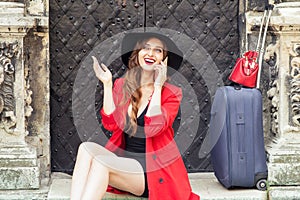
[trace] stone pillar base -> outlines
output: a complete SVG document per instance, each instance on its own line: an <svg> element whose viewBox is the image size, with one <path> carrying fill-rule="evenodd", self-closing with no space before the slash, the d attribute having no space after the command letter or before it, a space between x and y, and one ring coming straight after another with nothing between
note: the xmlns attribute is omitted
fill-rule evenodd
<svg viewBox="0 0 300 200"><path fill-rule="evenodd" d="M273 146L271 151L269 151L270 155L269 156L269 166L268 164L269 172L269 181L270 185L279 185L283 186L284 185L288 186L295 185L300 185L300 134L288 134L283 136L277 144Z"/></svg>
<svg viewBox="0 0 300 200"><path fill-rule="evenodd" d="M298 186L286 186L284 187L271 187L269 191L269 200L295 200L299 199L300 195L300 187Z"/></svg>
<svg viewBox="0 0 300 200"><path fill-rule="evenodd" d="M27 189L38 189L40 184L39 183L39 169L37 163L37 156L35 148L27 146L21 146L1 146L0 149L0 190L4 190Z"/></svg>

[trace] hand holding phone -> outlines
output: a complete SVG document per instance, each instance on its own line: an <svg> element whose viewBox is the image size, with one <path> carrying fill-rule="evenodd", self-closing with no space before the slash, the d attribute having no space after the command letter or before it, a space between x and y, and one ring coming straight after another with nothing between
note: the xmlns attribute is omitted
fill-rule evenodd
<svg viewBox="0 0 300 200"><path fill-rule="evenodd" d="M163 62L162 60L160 64L155 66L154 71L155 69L155 80L154 85L157 86L163 86L163 85L167 79L167 66L168 58L167 56Z"/></svg>

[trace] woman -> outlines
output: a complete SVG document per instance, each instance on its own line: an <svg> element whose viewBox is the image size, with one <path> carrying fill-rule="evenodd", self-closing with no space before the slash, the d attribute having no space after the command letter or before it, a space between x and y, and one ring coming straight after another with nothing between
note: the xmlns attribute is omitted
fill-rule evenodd
<svg viewBox="0 0 300 200"><path fill-rule="evenodd" d="M105 147L89 142L85 142L80 145L74 170L72 181L71 199L101 199L107 190L114 193L127 192L137 196L147 197L151 200L192 200L200 199L198 195L192 193L186 170L178 149L174 140L173 122L177 114L182 96L181 89L167 82L167 65L177 70L180 66L182 61L182 53L173 42L167 37L157 33L148 33L130 33L125 36L122 43L122 60L128 68L124 78L117 79L113 85L111 71L103 64L99 65L97 60L93 56L93 65L96 76L103 84L104 91L103 106L101 113L103 126L113 133Z"/></svg>

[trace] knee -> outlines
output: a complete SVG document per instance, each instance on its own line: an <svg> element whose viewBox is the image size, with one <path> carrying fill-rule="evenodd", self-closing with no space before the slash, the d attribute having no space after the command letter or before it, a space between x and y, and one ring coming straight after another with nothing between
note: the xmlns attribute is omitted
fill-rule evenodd
<svg viewBox="0 0 300 200"><path fill-rule="evenodd" d="M88 149L88 142L84 142L82 143L81 143L78 149L77 155L77 159L80 158L90 158L92 157L91 154Z"/></svg>
<svg viewBox="0 0 300 200"><path fill-rule="evenodd" d="M86 151L86 142L84 142L80 144L78 149L78 153L81 153Z"/></svg>

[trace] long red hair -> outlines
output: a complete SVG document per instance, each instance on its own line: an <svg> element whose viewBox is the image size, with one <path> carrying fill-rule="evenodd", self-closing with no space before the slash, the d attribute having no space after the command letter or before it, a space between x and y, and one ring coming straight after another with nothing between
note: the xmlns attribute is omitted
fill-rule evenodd
<svg viewBox="0 0 300 200"><path fill-rule="evenodd" d="M123 87L123 94L124 94L123 98L122 103L127 103L128 99L129 98L130 98L130 102L132 106L132 110L129 117L129 122L125 131L131 135L132 136L134 136L137 130L137 115L139 107L139 104L142 96L141 87L141 75L142 69L140 66L138 59L138 54L140 50L144 47L147 41L152 38L148 38L143 40L137 42L137 43L129 59L128 64L128 70L126 71L124 79L125 79ZM161 41L163 44L163 58L167 57L167 52L165 42Z"/></svg>

